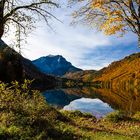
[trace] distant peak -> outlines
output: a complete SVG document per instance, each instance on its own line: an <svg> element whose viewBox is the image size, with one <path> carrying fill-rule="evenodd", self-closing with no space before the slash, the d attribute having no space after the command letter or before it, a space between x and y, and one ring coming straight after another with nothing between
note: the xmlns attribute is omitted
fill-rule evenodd
<svg viewBox="0 0 140 140"><path fill-rule="evenodd" d="M45 57L54 57L65 58L61 55L52 55L50 54Z"/></svg>
<svg viewBox="0 0 140 140"><path fill-rule="evenodd" d="M56 55L52 55L50 54L46 57L54 57Z"/></svg>
<svg viewBox="0 0 140 140"><path fill-rule="evenodd" d="M43 72L47 74L51 74L59 76L61 76L68 72L78 71L82 70L80 69L75 67L61 55L49 55L42 57L32 62L38 67L38 68L42 70L42 72Z"/></svg>
<svg viewBox="0 0 140 140"><path fill-rule="evenodd" d="M62 58L64 56L60 55L56 55L56 57Z"/></svg>

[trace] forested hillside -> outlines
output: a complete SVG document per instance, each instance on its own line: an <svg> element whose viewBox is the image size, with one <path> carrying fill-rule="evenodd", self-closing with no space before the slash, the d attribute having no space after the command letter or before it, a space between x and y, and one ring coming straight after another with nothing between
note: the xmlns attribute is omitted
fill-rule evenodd
<svg viewBox="0 0 140 140"><path fill-rule="evenodd" d="M71 72L68 73L64 75L64 77L70 79L77 80L85 82L91 82L94 78L98 72L95 70L85 70L85 71Z"/></svg>
<svg viewBox="0 0 140 140"><path fill-rule="evenodd" d="M0 81L7 82L9 82L8 83L16 80L20 82L23 82L25 78L26 79L34 80L33 85L35 88L40 89L52 88L56 86L59 83L60 79L53 76L48 75L41 72L37 67L33 65L31 61L23 57L22 56L7 45L1 40L0 41Z"/></svg>
<svg viewBox="0 0 140 140"><path fill-rule="evenodd" d="M136 53L126 57L123 59L122 60L111 63L109 66L102 69L98 71L90 70L92 71L86 71L71 73L66 74L65 77L69 78L67 79L72 79L82 81L85 83L85 82L99 84L103 85L104 87L108 87L108 88L112 87L116 87L121 86L122 88L126 88L130 89L131 87L132 86L136 88L139 88L140 80L140 53Z"/></svg>
<svg viewBox="0 0 140 140"><path fill-rule="evenodd" d="M99 71L96 77L97 78L92 79L92 82L98 82L105 83L106 86L110 87L114 87L121 86L126 88L130 88L130 86L132 86L138 88L139 88L140 80L140 53L135 53L137 54L133 54L129 56L128 56L121 60L116 62L114 62L107 67L108 68L103 68L103 69Z"/></svg>

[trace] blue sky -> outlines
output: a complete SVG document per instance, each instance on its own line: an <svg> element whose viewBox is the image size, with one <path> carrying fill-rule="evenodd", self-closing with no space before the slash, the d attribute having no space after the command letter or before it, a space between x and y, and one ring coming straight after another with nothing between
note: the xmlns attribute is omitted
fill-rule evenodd
<svg viewBox="0 0 140 140"><path fill-rule="evenodd" d="M27 40L28 43L23 46L22 48L22 52L23 56L32 60L39 58L39 57L49 55L49 54L56 55L58 54L63 56L74 65L80 68L85 69L100 69L106 66L112 62L120 59L130 54L137 52L139 52L140 50L137 46L137 38L134 34L130 33L126 34L123 38L121 38L114 36L105 36L102 32L98 32L94 29L90 29L89 27L82 25L78 24L78 25L74 27L69 25L71 24L72 18L70 15L73 9L67 8L64 2L60 8L52 11L54 15L62 21L62 23L53 19L51 21L50 19L50 24L53 29L54 30L52 30L46 26L46 23L42 21L38 22L36 30L33 31L29 36Z"/></svg>

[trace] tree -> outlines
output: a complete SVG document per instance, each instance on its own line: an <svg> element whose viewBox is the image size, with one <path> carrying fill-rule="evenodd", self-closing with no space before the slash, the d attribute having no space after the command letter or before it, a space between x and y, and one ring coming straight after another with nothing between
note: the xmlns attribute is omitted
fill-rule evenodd
<svg viewBox="0 0 140 140"><path fill-rule="evenodd" d="M51 25L48 23L48 19L52 17L58 19L52 14L51 13L51 9L54 8L58 7L58 4L56 4L55 0L0 0L0 49L0 64L1 66L0 73L3 78L2 80L8 82L14 79L15 80L21 81L25 78L24 66L23 57L10 48L4 43L2 42L1 38L5 35L9 35L8 32L14 36L15 34L15 40L14 38L13 43L15 43L14 48L15 46L20 48L22 40L25 40L27 35L32 31L35 26L35 23L39 20L44 19L47 24L47 25Z"/></svg>
<svg viewBox="0 0 140 140"><path fill-rule="evenodd" d="M81 6L81 7L73 13L74 21L73 23L77 23L77 21L79 21L85 24L87 24L91 26L96 26L98 30L100 30L104 31L104 33L108 35L112 35L117 33L121 33L122 36L127 31L131 31L137 35L138 36L139 44L139 48L140 46L140 0L71 0L69 1L75 4L77 3L82 5Z"/></svg>
<svg viewBox="0 0 140 140"><path fill-rule="evenodd" d="M11 28L15 27L16 32L15 33L16 36L18 36L17 41L20 42L21 40L21 34L26 35L33 29L34 25L38 18L39 20L42 18L45 20L48 25L48 18L52 17L57 18L49 12L48 9L56 7L58 7L58 4L52 0L0 0L0 40L4 34L5 33L7 33Z"/></svg>

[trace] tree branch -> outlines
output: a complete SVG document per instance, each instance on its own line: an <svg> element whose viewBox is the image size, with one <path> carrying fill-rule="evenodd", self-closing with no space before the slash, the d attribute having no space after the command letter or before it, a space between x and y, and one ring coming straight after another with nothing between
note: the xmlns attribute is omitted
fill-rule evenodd
<svg viewBox="0 0 140 140"><path fill-rule="evenodd" d="M58 7L58 5L57 4L50 1L46 2L44 2L32 3L28 5L24 5L16 7L9 12L9 13L4 16L4 18L5 20L11 16L17 11L21 9L28 9L35 6L37 7L37 6L45 4L50 4L55 6Z"/></svg>

